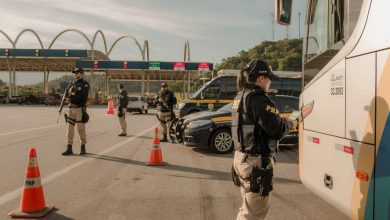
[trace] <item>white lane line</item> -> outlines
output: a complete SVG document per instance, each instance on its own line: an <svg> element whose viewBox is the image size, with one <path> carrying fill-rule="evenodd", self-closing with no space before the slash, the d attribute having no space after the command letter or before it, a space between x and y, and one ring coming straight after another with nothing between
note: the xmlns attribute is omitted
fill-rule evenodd
<svg viewBox="0 0 390 220"><path fill-rule="evenodd" d="M42 129L49 128L62 125L63 124L56 124L52 125L41 127L28 129L15 131L4 133L0 133L0 136L15 134L20 133L31 131L38 130Z"/></svg>
<svg viewBox="0 0 390 220"><path fill-rule="evenodd" d="M76 168L93 160L95 160L99 158L100 157L95 157L97 158L90 158L84 159L76 163L69 166L49 175L49 176L43 178L42 180L42 184L46 184L67 173ZM104 156L109 153L133 141L138 137L143 135L156 127L159 124L156 124L152 126L152 127L145 130L128 139L118 143L98 153L99 155ZM5 194L0 197L0 206L20 196L24 187L22 187L15 189L15 190Z"/></svg>

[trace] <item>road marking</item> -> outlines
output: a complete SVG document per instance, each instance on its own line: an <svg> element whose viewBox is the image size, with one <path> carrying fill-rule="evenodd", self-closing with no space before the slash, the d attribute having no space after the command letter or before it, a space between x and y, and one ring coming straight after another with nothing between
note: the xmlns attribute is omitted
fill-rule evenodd
<svg viewBox="0 0 390 220"><path fill-rule="evenodd" d="M21 133L30 131L43 129L48 128L49 128L62 125L63 124L56 124L52 125L41 127L28 129L15 131L11 132L4 133L0 133L0 136L8 135L13 134Z"/></svg>
<svg viewBox="0 0 390 220"><path fill-rule="evenodd" d="M99 159L99 158L104 156L109 153L133 141L138 137L143 135L148 132L149 132L155 128L158 124L156 124L128 139L118 143L98 153L101 156L98 156L94 158L90 158L84 159L76 163L66 167L56 172L51 174L48 176L43 178L42 181L42 185L46 184L67 173L76 168L93 160ZM10 192L5 194L0 197L0 206L20 196L22 192L23 188L24 187L20 187Z"/></svg>

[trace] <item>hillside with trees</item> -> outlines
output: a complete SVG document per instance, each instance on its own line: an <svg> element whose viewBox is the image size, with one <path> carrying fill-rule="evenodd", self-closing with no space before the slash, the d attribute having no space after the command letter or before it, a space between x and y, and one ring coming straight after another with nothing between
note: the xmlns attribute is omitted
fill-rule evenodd
<svg viewBox="0 0 390 220"><path fill-rule="evenodd" d="M217 65L216 70L225 69L242 69L251 59L258 58L263 59L271 65L273 70L286 71L301 71L302 57L302 39L292 39L290 40L282 40L274 42L270 41L265 41L258 45L246 51L244 50L241 51L235 56L222 59L221 63Z"/></svg>

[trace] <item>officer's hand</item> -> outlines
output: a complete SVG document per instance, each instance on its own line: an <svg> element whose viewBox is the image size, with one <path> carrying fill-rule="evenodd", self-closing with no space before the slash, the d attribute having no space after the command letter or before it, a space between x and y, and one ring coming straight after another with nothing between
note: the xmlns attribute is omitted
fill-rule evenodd
<svg viewBox="0 0 390 220"><path fill-rule="evenodd" d="M289 119L289 121L293 124L292 129L297 129L298 127L298 121L295 119Z"/></svg>

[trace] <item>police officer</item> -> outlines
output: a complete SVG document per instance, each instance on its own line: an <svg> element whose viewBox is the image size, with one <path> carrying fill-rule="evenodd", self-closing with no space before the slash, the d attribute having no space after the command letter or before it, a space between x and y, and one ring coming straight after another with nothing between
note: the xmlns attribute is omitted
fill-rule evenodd
<svg viewBox="0 0 390 220"><path fill-rule="evenodd" d="M121 127L121 133L117 136L126 136L127 134L127 123L125 117L127 112L128 96L123 84L119 84L118 87L119 92L118 99L118 109L117 109L120 127Z"/></svg>
<svg viewBox="0 0 390 220"><path fill-rule="evenodd" d="M279 77L275 75L265 61L258 59L254 59L241 71L237 79L238 93L234 100L232 111L232 133L235 149L232 172L235 184L240 187L243 202L236 219L264 219L268 211L271 196L270 191L272 191L272 181L274 161L274 156L277 151L277 141L287 134L291 129L297 125L297 121L288 121L280 117L278 110L273 102L267 94L270 85L272 80L279 80Z"/></svg>
<svg viewBox="0 0 390 220"><path fill-rule="evenodd" d="M61 154L64 155L72 155L73 153L72 148L74 136L74 128L77 123L77 128L80 139L81 145L79 154L82 155L86 154L86 150L85 146L86 142L86 138L85 123L89 120L87 119L86 106L90 87L88 83L83 79L84 73L84 69L77 69L71 72L75 75L75 80L67 89L66 94L69 100L69 107L67 113L67 121L68 125L67 134L67 147L66 151Z"/></svg>
<svg viewBox="0 0 390 220"><path fill-rule="evenodd" d="M162 142L166 142L168 141L167 136L167 132L174 117L173 107L176 103L176 98L173 92L169 90L168 86L166 82L162 82L160 92L157 97L157 108L158 112L157 117L160 122L161 126L163 130L162 132L163 134L163 139L159 140Z"/></svg>

